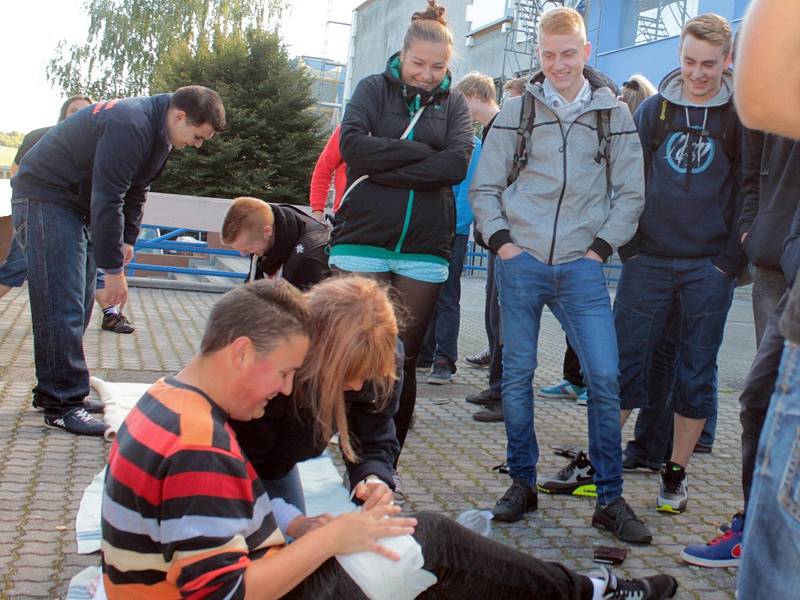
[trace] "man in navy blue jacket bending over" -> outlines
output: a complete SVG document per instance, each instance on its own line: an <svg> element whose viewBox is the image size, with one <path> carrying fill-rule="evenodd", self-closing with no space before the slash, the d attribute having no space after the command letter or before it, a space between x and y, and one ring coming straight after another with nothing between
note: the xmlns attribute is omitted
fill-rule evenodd
<svg viewBox="0 0 800 600"><path fill-rule="evenodd" d="M49 131L25 156L12 182L12 219L17 241L25 253L29 272L29 291L33 329L37 384L33 391L33 406L45 411L44 425L83 435L103 435L106 425L87 414L83 402L89 391L89 375L84 356L82 338L92 312L96 268L103 268L106 274L106 294L109 303L120 304L127 298L127 284L123 269L132 257L149 185L159 175L172 148L199 147L225 126L225 110L218 93L200 86L186 86L171 94L115 100L91 105ZM71 191L75 185L91 177L92 196L83 198Z"/></svg>

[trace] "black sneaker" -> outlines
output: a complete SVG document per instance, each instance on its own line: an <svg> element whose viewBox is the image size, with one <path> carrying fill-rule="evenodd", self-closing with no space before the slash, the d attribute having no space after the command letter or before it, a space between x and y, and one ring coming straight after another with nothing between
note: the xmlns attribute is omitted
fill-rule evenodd
<svg viewBox="0 0 800 600"><path fill-rule="evenodd" d="M427 379L427 384L440 385L450 383L455 372L455 367L446 359L436 359L433 364L432 369Z"/></svg>
<svg viewBox="0 0 800 600"><path fill-rule="evenodd" d="M526 512L538 510L538 498L536 490L531 488L525 480L520 478L515 478L512 484L502 497L495 505L492 510L493 515L495 520L506 522L515 522L521 520Z"/></svg>
<svg viewBox="0 0 800 600"><path fill-rule="evenodd" d="M598 504L595 509L592 519L592 526L609 531L620 540L634 544L649 544L652 540L652 535L644 523L635 514L624 498L620 497L604 507Z"/></svg>
<svg viewBox="0 0 800 600"><path fill-rule="evenodd" d="M491 389L487 388L478 393L469 395L465 398L466 402L477 405L481 406L485 406L490 402L494 400L499 401L499 398L492 393Z"/></svg>
<svg viewBox="0 0 800 600"><path fill-rule="evenodd" d="M580 450L565 468L560 470L555 477L543 480L537 483L538 490L544 493L553 494L565 494L579 496L596 497L596 487L593 480L595 471L586 453Z"/></svg>
<svg viewBox="0 0 800 600"><path fill-rule="evenodd" d="M473 414L473 420L480 422L504 422L504 417L503 408L501 400L493 400L486 404L485 408L480 410Z"/></svg>
<svg viewBox="0 0 800 600"><path fill-rule="evenodd" d="M121 313L117 314L104 314L101 326L103 330L111 331L115 333L126 334L134 333L135 328L125 316Z"/></svg>
<svg viewBox="0 0 800 600"><path fill-rule="evenodd" d="M678 587L678 581L670 575L661 574L644 578L623 580L618 578L608 569L602 566L598 570L589 573L589 578L603 580L605 584L602 599L607 600L661 600L675 597Z"/></svg>
<svg viewBox="0 0 800 600"><path fill-rule="evenodd" d="M471 356L469 356L464 359L467 364L473 367L481 368L488 367L491 362L491 352L489 347L486 347L485 349Z"/></svg>
<svg viewBox="0 0 800 600"><path fill-rule="evenodd" d="M78 435L94 436L103 437L107 427L104 422L93 417L83 408L75 408L70 410L61 416L44 416L44 424L49 427L66 431Z"/></svg>
<svg viewBox="0 0 800 600"><path fill-rule="evenodd" d="M631 456L623 456L623 470L633 472L645 472L656 473L660 472L664 465L655 466L649 463L647 463Z"/></svg>

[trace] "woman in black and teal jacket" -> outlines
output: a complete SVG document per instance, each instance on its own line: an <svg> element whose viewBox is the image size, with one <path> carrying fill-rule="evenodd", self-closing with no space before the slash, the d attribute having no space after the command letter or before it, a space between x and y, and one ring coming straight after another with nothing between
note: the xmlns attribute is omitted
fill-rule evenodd
<svg viewBox="0 0 800 600"><path fill-rule="evenodd" d="M474 134L468 108L463 95L451 89L451 77L448 70L453 41L444 19L444 8L430 0L428 10L414 14L401 51L390 58L385 73L368 76L360 81L348 105L341 126L341 154L348 167L348 190L334 221L330 265L341 271L367 273L391 283L408 313L401 336L406 350L405 375L399 410L395 418L398 439L402 447L413 413L416 394L416 361L427 326L438 297L440 285L447 279L455 212L451 186L465 179L471 154ZM406 137L401 139L419 111L423 111Z"/></svg>

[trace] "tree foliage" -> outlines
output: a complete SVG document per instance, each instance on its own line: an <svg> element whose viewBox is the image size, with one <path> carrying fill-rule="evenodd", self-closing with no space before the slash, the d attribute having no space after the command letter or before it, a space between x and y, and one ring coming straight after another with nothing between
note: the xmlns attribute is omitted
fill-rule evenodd
<svg viewBox="0 0 800 600"><path fill-rule="evenodd" d="M15 148L19 147L24 137L23 133L16 131L9 132L0 132L0 146L4 146L8 147Z"/></svg>
<svg viewBox="0 0 800 600"><path fill-rule="evenodd" d="M303 70L294 68L276 33L252 29L242 34L218 35L210 48L203 43L194 51L188 44L175 48L159 67L154 80L153 91L170 91L188 83L204 85L218 91L225 102L229 130L213 137L198 150L190 148L173 153L162 175L152 187L157 191L227 198L246 195L277 202L307 203L310 176L323 142L317 114L312 110L315 101L311 94L311 79Z"/></svg>
<svg viewBox="0 0 800 600"><path fill-rule="evenodd" d="M90 20L87 40L84 44L69 45L63 40L58 43L55 57L48 63L47 76L50 83L59 87L65 95L78 92L90 95L99 99L148 94L155 69L160 62L174 47L188 45L195 48L213 41L213 36L241 32L250 27L275 29L279 23L285 0L85 0L85 7Z"/></svg>

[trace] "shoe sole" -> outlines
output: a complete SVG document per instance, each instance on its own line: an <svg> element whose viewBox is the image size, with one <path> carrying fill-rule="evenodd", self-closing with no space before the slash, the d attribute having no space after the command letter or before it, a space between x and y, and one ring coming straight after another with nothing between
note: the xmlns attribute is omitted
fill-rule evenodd
<svg viewBox="0 0 800 600"><path fill-rule="evenodd" d="M473 363L465 359L465 363L469 366L473 368L485 368L489 367L489 364L479 364Z"/></svg>
<svg viewBox="0 0 800 600"><path fill-rule="evenodd" d="M663 502L659 499L657 506L657 511L660 512L670 514L682 514L686 509L686 503L680 504L676 507L671 504L667 502Z"/></svg>
<svg viewBox="0 0 800 600"><path fill-rule="evenodd" d="M475 415L473 415L473 420L477 422L488 423L500 422L504 422L504 418L503 417L499 418L490 418L478 417Z"/></svg>
<svg viewBox="0 0 800 600"><path fill-rule="evenodd" d="M723 560L715 560L705 559L688 554L681 550L680 557L684 562L693 565L708 568L718 568L739 567L741 560L735 558Z"/></svg>
<svg viewBox="0 0 800 600"><path fill-rule="evenodd" d="M586 497L597 498L596 485L592 483L593 484L582 484L576 487L566 487L561 489L557 488L547 488L542 485L537 484L537 489L541 492L548 494L559 495L569 495L581 497Z"/></svg>
<svg viewBox="0 0 800 600"><path fill-rule="evenodd" d="M536 507L528 508L520 515L509 515L505 516L496 514L492 509L493 520L502 522L509 523L517 522L523 519L526 514L530 512L535 512L538 508L538 504Z"/></svg>
<svg viewBox="0 0 800 600"><path fill-rule="evenodd" d="M106 429L99 433L83 432L79 432L71 431L65 428L60 426L51 424L45 421L44 426L48 428L67 433L74 435L84 436L91 437L104 437Z"/></svg>
<svg viewBox="0 0 800 600"><path fill-rule="evenodd" d="M654 468L644 465L639 464L635 466L627 467L623 465L623 471L628 473L632 473L655 474L660 473L661 468Z"/></svg>
<svg viewBox="0 0 800 600"><path fill-rule="evenodd" d="M602 521L593 516L591 523L594 528L609 532L616 538L631 544L642 545L647 545L651 543L652 539L652 535L646 539L640 539L636 540L624 538L616 533L612 524L611 526L607 525Z"/></svg>
<svg viewBox="0 0 800 600"><path fill-rule="evenodd" d="M447 379L442 379L430 377L426 378L426 384L437 385L446 385L454 382L452 377Z"/></svg>

